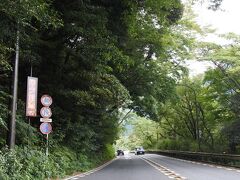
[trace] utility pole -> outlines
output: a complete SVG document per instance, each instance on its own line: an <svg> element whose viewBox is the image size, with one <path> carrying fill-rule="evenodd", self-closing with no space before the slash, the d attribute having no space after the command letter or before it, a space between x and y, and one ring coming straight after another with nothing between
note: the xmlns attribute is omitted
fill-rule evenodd
<svg viewBox="0 0 240 180"><path fill-rule="evenodd" d="M8 128L8 145L10 149L14 149L15 144L16 126L16 116L17 104L17 100L18 82L18 76L19 58L19 34L20 36L19 27L19 22L18 24L16 38L16 48L15 61L14 70L13 79L12 96L11 111Z"/></svg>

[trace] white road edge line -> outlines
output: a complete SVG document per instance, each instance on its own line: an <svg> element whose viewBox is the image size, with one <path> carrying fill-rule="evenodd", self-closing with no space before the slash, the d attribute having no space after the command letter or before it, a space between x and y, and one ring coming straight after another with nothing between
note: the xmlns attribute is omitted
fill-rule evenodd
<svg viewBox="0 0 240 180"><path fill-rule="evenodd" d="M109 161L106 163L94 169L87 172L83 173L73 176L63 179L64 180L71 180L72 179L73 180L77 178L83 177L89 175L102 169L109 165L114 161L117 159L116 158L112 159L111 161Z"/></svg>
<svg viewBox="0 0 240 180"><path fill-rule="evenodd" d="M200 165L207 166L214 168L222 169L230 171L240 172L240 170L236 168L233 168L225 166L217 165L216 163L216 165L200 162L188 160L185 160L177 158L167 156L155 154L154 155L167 157L167 158L176 160L185 162L190 163L196 164Z"/></svg>

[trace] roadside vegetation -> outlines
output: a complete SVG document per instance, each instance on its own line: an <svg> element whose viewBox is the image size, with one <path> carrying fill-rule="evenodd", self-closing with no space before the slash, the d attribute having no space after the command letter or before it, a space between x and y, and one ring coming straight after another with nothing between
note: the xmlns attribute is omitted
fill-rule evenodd
<svg viewBox="0 0 240 180"><path fill-rule="evenodd" d="M240 154L240 142L239 95L240 86L239 71L239 47L240 39L239 35L230 33L230 34L220 36L227 39L229 43L225 45L220 45L209 43L202 43L197 48L198 55L195 56L200 60L206 60L214 65L211 69L207 70L204 74L193 77L184 76L176 85L174 92L171 97L163 104L156 107L158 114L158 118L153 121L149 118L143 118L133 114L127 118L126 125L132 128L128 136L123 136L118 143L124 139L128 140L124 147L132 149L135 144L141 144L149 149L195 151Z"/></svg>
<svg viewBox="0 0 240 180"><path fill-rule="evenodd" d="M114 157L114 150L113 145L122 131L122 125L127 123L133 128L129 132L125 146L133 146L142 145L147 148L210 151L226 151L235 153L239 151L240 128L239 113L239 64L238 60L239 36L231 34L224 37L232 39L230 45L223 46L207 43L199 43L196 38L209 32L209 29L199 27L194 21L194 15L189 4L185 6L178 0L72 0L47 0L25 0L19 1L1 0L0 5L0 138L0 179L39 179L63 177L76 172L82 172L92 168ZM26 81L32 67L33 76L39 78L39 84L38 95L49 94L53 97L53 124L53 131L50 135L49 150L49 156L45 157L45 136L39 132L39 117L31 119L30 125L25 115ZM6 141L8 131L9 103L11 96L11 89L16 37L18 30L20 35L20 55L19 82L16 137L16 146L15 150L8 150ZM188 77L188 71L184 66L184 62L195 58L210 61L215 65L215 69L210 70L203 76L192 79ZM220 1L211 1L211 8L217 8Z"/></svg>
<svg viewBox="0 0 240 180"><path fill-rule="evenodd" d="M137 146L142 145L147 149L162 150L177 150L190 151L209 152L240 154L240 138L239 99L240 82L239 75L239 50L240 36L233 33L218 36L225 39L227 43L223 45L212 43L199 41L199 36L215 32L208 28L206 29L195 24L193 19L194 15L191 10L190 6L186 6L183 16L178 25L178 36L186 33L189 38L183 44L193 47L191 53L183 55L187 60L192 58L197 60L208 62L212 67L203 74L194 77L190 77L188 73L184 73L175 83L171 96L163 103L154 104L153 110L157 113L154 119L150 116L140 117L138 112L129 114L124 125L122 125L127 127L128 133L123 131L121 137L116 146L122 147L126 149L132 149ZM184 28L179 28L184 26L186 22L196 31L188 31Z"/></svg>

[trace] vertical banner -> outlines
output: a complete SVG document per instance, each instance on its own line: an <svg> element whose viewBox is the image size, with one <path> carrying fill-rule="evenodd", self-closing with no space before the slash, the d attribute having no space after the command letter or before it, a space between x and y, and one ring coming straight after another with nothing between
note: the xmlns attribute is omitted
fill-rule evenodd
<svg viewBox="0 0 240 180"><path fill-rule="evenodd" d="M27 82L27 93L26 110L26 116L31 117L36 117L37 115L37 101L38 85L38 78L34 77L28 77Z"/></svg>

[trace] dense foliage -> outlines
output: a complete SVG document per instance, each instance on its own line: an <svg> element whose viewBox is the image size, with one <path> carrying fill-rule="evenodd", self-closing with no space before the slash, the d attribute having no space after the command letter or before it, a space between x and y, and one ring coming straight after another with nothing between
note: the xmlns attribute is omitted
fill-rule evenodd
<svg viewBox="0 0 240 180"><path fill-rule="evenodd" d="M185 71L178 63L189 54L186 49L191 49L191 42L188 47L183 45L188 35L177 33L177 25L182 15L183 7L179 0L92 0L52 0L23 0L19 1L1 0L0 5L0 101L0 145L2 149L0 161L2 177L6 179L43 179L49 176L61 176L77 171L82 171L92 167L97 164L113 157L113 151L111 147L118 135L121 112L127 110L135 111L139 115L148 117L157 120L160 112L158 107L167 101L173 94L176 82ZM53 97L53 132L50 136L50 155L46 165L44 153L45 138L38 130L40 124L39 117L31 119L31 125L28 124L25 116L26 80L32 68L34 76L39 78L39 96L46 93ZM11 98L11 90L12 74L15 51L15 44L17 31L20 35L20 59L18 104L17 117L16 151L5 151L7 132L7 121L9 114L8 102Z"/></svg>
<svg viewBox="0 0 240 180"><path fill-rule="evenodd" d="M149 117L145 118L136 117L133 119L129 116L126 126L132 130L128 134L124 133L122 137L118 142L117 146L133 149L134 146L142 145L149 149L165 149L174 150L197 151L240 154L240 145L239 96L240 81L239 76L239 49L240 39L239 35L230 33L219 36L227 40L227 44L223 45L203 42L194 43L193 49L195 48L193 56L195 59L207 61L213 68L208 70L203 74L196 77L185 76L177 81L173 95L165 102L157 107L158 117L154 123ZM177 26L183 25L182 23L184 16ZM188 23L192 16L187 15ZM181 29L178 34L182 35ZM125 145L122 141L127 142ZM184 30L185 33L189 31ZM199 32L205 32L201 30Z"/></svg>
<svg viewBox="0 0 240 180"><path fill-rule="evenodd" d="M240 153L239 116L239 53L239 36L234 34L229 34L222 36L230 40L229 44L221 46L214 44L204 43L200 45L199 50L201 59L210 61L216 67L207 71L204 75L193 78L185 78L180 81L176 88L176 95L162 106L159 120L156 123L146 119L133 124L132 128L134 129L130 135L128 141L134 141L144 145L149 148L183 150L219 152ZM148 128L153 126L156 127L152 130L148 130ZM140 134L148 134L140 138ZM138 141L133 139L137 136ZM145 126L147 122L149 125ZM150 136L153 140L149 139Z"/></svg>
<svg viewBox="0 0 240 180"><path fill-rule="evenodd" d="M5 0L0 0L0 133L0 179L44 179L48 177L62 177L72 173L85 171L98 165L114 157L113 145L122 129L122 123L128 127L128 132L117 142L117 146L132 148L141 145L150 148L239 153L240 142L239 99L240 82L239 77L239 36L231 34L224 37L230 39L231 44L224 46L207 43L199 43L196 39L208 31L199 27L193 20L194 15L188 2L184 9L180 0L47 0L23 0L19 1ZM31 68L34 76L39 78L39 88L38 95L49 94L53 97L53 124L53 131L50 135L49 144L49 157L45 156L45 136L39 132L39 117L32 118L29 125L25 116L26 80L31 73ZM8 130L9 104L11 97L12 76L17 32L20 36L20 60L16 139L16 148L10 151L6 146L6 142ZM197 58L213 62L215 68L206 72L204 76L192 79L187 76L187 69L182 66L184 60ZM222 0L209 0L211 9L217 9Z"/></svg>

